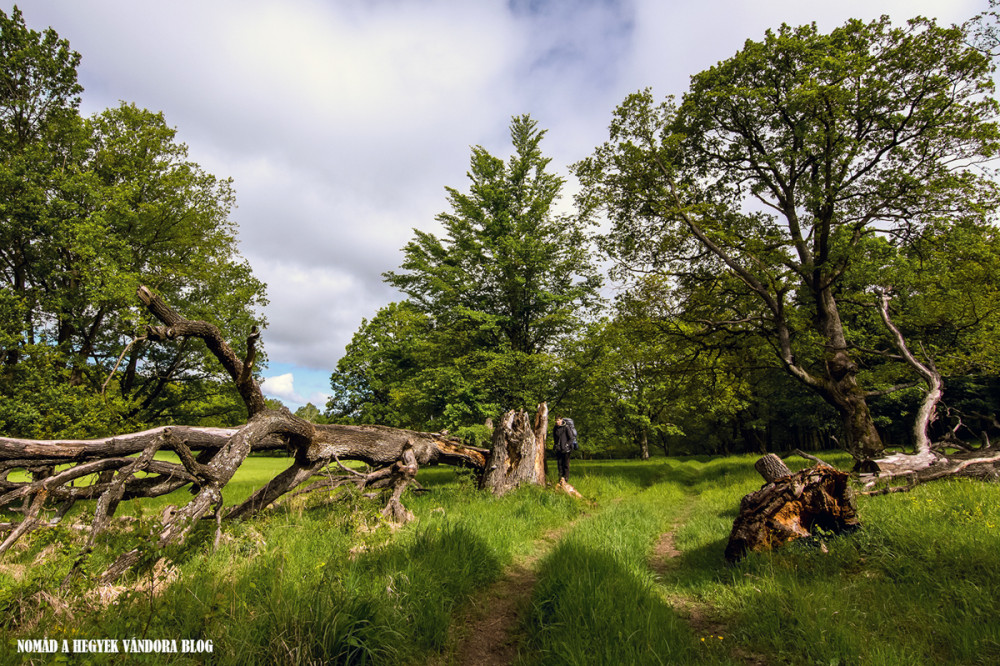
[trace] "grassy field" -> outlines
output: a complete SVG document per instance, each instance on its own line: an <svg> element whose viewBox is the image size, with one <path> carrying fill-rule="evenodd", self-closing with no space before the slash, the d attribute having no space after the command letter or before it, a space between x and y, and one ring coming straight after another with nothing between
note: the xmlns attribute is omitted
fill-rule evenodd
<svg viewBox="0 0 1000 666"><path fill-rule="evenodd" d="M111 603L93 593L86 575L60 590L82 536L66 526L39 531L0 561L0 663L23 663L16 639L73 638L212 640L212 653L128 655L128 663L299 664L462 664L465 645L478 631L470 619L515 571L530 571L516 591L518 611L506 625L518 664L1000 664L1000 572L995 565L1000 547L1000 486L958 481L929 484L910 493L859 499L863 529L849 536L820 538L727 566L722 555L741 496L761 486L750 457L574 462L572 480L586 502L534 487L499 498L476 491L468 475L444 467L421 470L419 478L428 491L405 496L418 520L397 530L378 518L379 504L352 495L333 502L321 495L276 509L260 519L225 526L221 545L213 551L214 525L206 525L184 552L167 553L175 564L140 574ZM154 529L165 501L127 506L131 521L108 534L85 568L95 576L121 549L142 543ZM227 493L227 503L239 502L285 462L275 458L250 458ZM123 663L125 655L88 655L92 663ZM33 655L36 663L50 663L52 655ZM844 457L830 453L831 462L846 464Z"/></svg>

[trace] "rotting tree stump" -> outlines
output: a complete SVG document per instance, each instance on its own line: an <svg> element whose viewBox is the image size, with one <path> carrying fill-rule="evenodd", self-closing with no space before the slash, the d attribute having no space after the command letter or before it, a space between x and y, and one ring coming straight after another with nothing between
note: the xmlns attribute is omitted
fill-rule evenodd
<svg viewBox="0 0 1000 666"><path fill-rule="evenodd" d="M776 475L779 469L772 460L757 463L758 471L769 481L767 485L743 498L725 552L728 562L736 562L752 551L765 551L797 539L811 536L816 528L836 534L851 531L860 527L853 492L849 482L849 474L822 464L794 473ZM783 463L772 454L770 455L787 470Z"/></svg>
<svg viewBox="0 0 1000 666"><path fill-rule="evenodd" d="M548 410L546 403L540 403L533 424L528 412L512 410L504 414L493 433L491 452L486 462L480 485L484 489L488 489L497 495L502 495L519 486L527 484L545 485L545 439L547 430Z"/></svg>

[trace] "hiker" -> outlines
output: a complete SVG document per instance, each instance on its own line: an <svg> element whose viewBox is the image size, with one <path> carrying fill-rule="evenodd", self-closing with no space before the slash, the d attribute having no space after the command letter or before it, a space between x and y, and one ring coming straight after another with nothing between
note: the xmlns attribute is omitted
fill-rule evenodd
<svg viewBox="0 0 1000 666"><path fill-rule="evenodd" d="M555 420L555 426L553 430L554 446L554 452L557 460L558 472L560 480L564 482L568 480L569 472L569 460L571 452L577 447L575 427L571 419L557 416Z"/></svg>

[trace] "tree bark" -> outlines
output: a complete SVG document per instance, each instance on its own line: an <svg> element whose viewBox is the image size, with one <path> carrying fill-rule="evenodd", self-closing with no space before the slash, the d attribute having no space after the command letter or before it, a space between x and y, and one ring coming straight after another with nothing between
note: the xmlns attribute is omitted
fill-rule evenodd
<svg viewBox="0 0 1000 666"><path fill-rule="evenodd" d="M937 405L943 396L943 379L932 362L921 363L910 350L901 331L893 323L889 314L890 297L886 292L879 293L877 304L881 318L892 335L895 346L905 360L921 377L927 386L927 390L919 408L913 429L916 456L920 457L925 464L930 465L934 459L929 431L930 424L935 420Z"/></svg>
<svg viewBox="0 0 1000 666"><path fill-rule="evenodd" d="M499 424L494 430L491 453L486 463L480 486L498 495L502 495L521 485L528 484L545 485L544 462L544 436L538 436L546 431L536 432L527 412L512 410L502 416ZM536 415L535 424L543 427L547 422L547 406L543 402Z"/></svg>
<svg viewBox="0 0 1000 666"><path fill-rule="evenodd" d="M827 400L840 412L844 428L848 450L856 460L862 461L876 457L883 452L883 444L874 424L864 393L857 382L858 366L849 353L838 306L833 294L832 285L820 289L817 284L816 303L819 332L824 336L826 343L825 349L826 393ZM819 273L814 279L818 282L828 280L828 276Z"/></svg>
<svg viewBox="0 0 1000 666"><path fill-rule="evenodd" d="M749 552L769 550L793 540L810 536L815 528L837 533L854 530L860 526L848 474L824 465L818 465L796 473L782 476L743 498L725 552L726 559L731 562L737 562ZM771 470L770 463L761 466Z"/></svg>
<svg viewBox="0 0 1000 666"><path fill-rule="evenodd" d="M184 542L200 519L220 515L224 488L251 451L284 449L292 453L295 462L226 516L235 520L254 514L311 479L318 472L342 460L362 461L374 469L363 474L346 468L338 483L331 473L325 476L336 485L346 479L360 488L386 488L390 494L384 514L397 521L412 517L402 504L402 496L422 464L438 462L484 469L488 450L464 446L459 440L440 433L426 433L375 426L314 425L284 410L269 410L252 372L255 356L256 331L247 340L248 353L240 360L213 324L185 319L144 286L137 295L164 326L148 327L146 340L201 338L217 358L238 388L250 415L246 424L236 428L203 428L172 426L100 439L42 441L0 437L0 508L22 501L24 514L0 545L0 553L40 524L43 506L50 500L68 506L77 500L97 500L91 535L67 581L79 567L100 531L107 525L122 499L160 496L190 484L195 497L165 518L156 545L160 548ZM137 548L120 556L100 577L105 584L113 581L143 560L143 551ZM32 471L33 481L16 483L7 478L14 468ZM152 455L161 450L176 451L181 464L155 460ZM536 423L541 429L541 441L534 446L544 448L545 414L540 410ZM97 478L81 486L69 483L96 474Z"/></svg>
<svg viewBox="0 0 1000 666"><path fill-rule="evenodd" d="M535 472L536 478L540 479L544 486L546 475L545 466L546 462L545 457L548 426L548 408L547 403L543 402L538 406L534 422L535 448L534 454L535 460Z"/></svg>
<svg viewBox="0 0 1000 666"><path fill-rule="evenodd" d="M757 472L764 478L767 483L771 483L783 477L791 475L792 473L785 463L775 454L769 453L757 460L754 466Z"/></svg>

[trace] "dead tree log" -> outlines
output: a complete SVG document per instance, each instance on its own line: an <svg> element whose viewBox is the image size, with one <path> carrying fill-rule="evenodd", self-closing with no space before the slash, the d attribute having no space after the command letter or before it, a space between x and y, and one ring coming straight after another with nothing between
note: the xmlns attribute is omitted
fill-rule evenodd
<svg viewBox="0 0 1000 666"><path fill-rule="evenodd" d="M892 321L889 310L891 295L884 291L877 295L876 304L880 317L891 335L894 345L900 356L917 374L925 386L925 394L918 409L913 427L914 453L892 453L875 460L863 461L864 465L857 470L866 495L907 491L924 482L956 476L968 476L989 480L1000 479L1000 453L988 444L975 449L965 445L957 439L956 431L961 425L961 420L946 436L945 441L931 442L930 427L937 417L937 408L944 394L943 378L930 357L925 352L923 361L919 360L909 347L901 331ZM906 479L906 486L886 485L899 478ZM958 448L960 453L949 453L949 448ZM879 484L884 486L879 489L874 488Z"/></svg>
<svg viewBox="0 0 1000 666"><path fill-rule="evenodd" d="M781 478L793 474L787 466L776 454L769 453L757 460L754 466L756 471L769 483L776 481Z"/></svg>
<svg viewBox="0 0 1000 666"><path fill-rule="evenodd" d="M183 543L201 518L220 518L224 488L251 451L285 449L292 455L292 464L228 514L227 519L244 518L258 512L323 472L327 487L337 487L336 478L347 479L358 488L383 489L390 493L384 514L397 521L411 517L401 502L403 492L414 479L420 465L439 462L485 469L487 450L464 446L460 440L438 433L425 433L374 426L314 425L283 410L269 410L252 372L258 335L255 330L247 341L247 356L239 358L213 324L185 319L144 286L137 296L163 325L146 327L146 341L193 337L202 339L228 373L247 406L249 418L244 426L233 428L203 428L171 426L100 439L44 441L0 437L0 508L23 513L23 519L0 526L0 534L7 533L0 545L0 554L42 523L46 505L59 503L58 518L76 501L97 500L91 534L78 562L83 560L123 499L160 496L190 484L194 495L185 505L165 517L155 543L157 548ZM137 549L121 555L101 576L101 583L110 583L141 561L144 553ZM154 460L153 455L160 450L176 452L180 464ZM342 460L361 461L370 467L366 472L351 471L340 464ZM21 469L32 473L32 481L10 481L10 472ZM94 479L83 485L69 484L86 477Z"/></svg>
<svg viewBox="0 0 1000 666"><path fill-rule="evenodd" d="M481 479L481 488L488 489L499 496L521 485L528 484L545 485L544 455L548 412L546 402L539 405L533 425L528 412L509 410L501 419L493 434L491 452Z"/></svg>
<svg viewBox="0 0 1000 666"><path fill-rule="evenodd" d="M824 465L819 465L796 473L780 475L759 490L743 497L725 552L726 560L736 562L749 552L769 550L789 541L810 536L815 528L837 533L856 529L859 525L849 474ZM773 472L774 467L768 464L761 466Z"/></svg>

